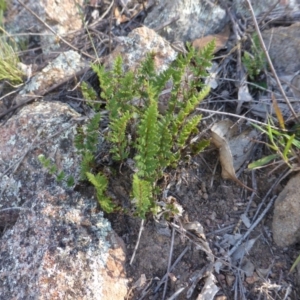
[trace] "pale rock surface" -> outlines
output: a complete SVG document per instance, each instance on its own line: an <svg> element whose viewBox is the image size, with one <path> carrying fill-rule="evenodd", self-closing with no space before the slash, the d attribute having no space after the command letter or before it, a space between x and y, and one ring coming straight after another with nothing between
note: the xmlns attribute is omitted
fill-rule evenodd
<svg viewBox="0 0 300 300"><path fill-rule="evenodd" d="M147 54L152 53L154 57L154 61L157 72L160 72L167 69L171 63L175 60L177 56L177 52L171 47L170 43L163 38L159 35L153 30L146 27L140 27L133 30L129 33L127 37L119 37L120 42L119 44L108 58L105 64L107 68L111 68L117 56L121 55L125 68L125 70L136 70L141 64L141 62L145 60Z"/></svg>
<svg viewBox="0 0 300 300"><path fill-rule="evenodd" d="M1 142L0 147L0 227L2 234L0 244L0 299L100 299L115 300L124 299L127 292L127 281L124 267L125 259L124 245L111 228L110 224L98 210L96 200L87 198L63 185L58 185L54 178L43 169L37 158L40 153L51 158L54 163L68 175L73 174L78 180L79 172L79 157L74 148L73 143L76 127L83 119L65 104L57 102L38 102L25 107L0 127Z"/></svg>
<svg viewBox="0 0 300 300"><path fill-rule="evenodd" d="M175 0L171 1L167 0L156 1L156 5L146 18L144 24L153 29L157 29L175 19L177 20L159 30L158 33L169 41L171 42L178 41L186 42L187 41L191 41L209 34L217 33L223 29L227 21L226 11L220 6L218 1L198 0Z"/></svg>
<svg viewBox="0 0 300 300"><path fill-rule="evenodd" d="M66 0L62 1L48 0L30 0L28 1L22 1L25 5L35 13L40 19L48 24L57 33L61 35L65 34L71 31L77 30L82 27L82 18L80 14L81 13L79 8L83 5L84 0ZM45 26L32 14L22 6L19 2L14 0L15 1L7 1L8 6L6 19L9 21L5 25L7 31L11 33L23 33L27 32L38 33L43 33L40 37L43 50L45 52L59 48L59 43L56 42L56 38L54 34L48 30L45 30ZM22 40L24 41L25 37L21 36Z"/></svg>
<svg viewBox="0 0 300 300"><path fill-rule="evenodd" d="M278 246L282 247L286 247L294 244L300 241L300 197L299 193L300 179L300 172L297 175L290 179L288 183L280 194L276 200L275 204L273 220L272 224L273 236L275 242Z"/></svg>
<svg viewBox="0 0 300 300"><path fill-rule="evenodd" d="M56 58L48 63L42 70L32 77L30 79L24 86L14 99L14 104L20 104L24 102L33 97L33 95L42 96L51 89L72 78L77 74L75 73L82 71L88 65L76 51L71 50L64 52L60 53Z"/></svg>

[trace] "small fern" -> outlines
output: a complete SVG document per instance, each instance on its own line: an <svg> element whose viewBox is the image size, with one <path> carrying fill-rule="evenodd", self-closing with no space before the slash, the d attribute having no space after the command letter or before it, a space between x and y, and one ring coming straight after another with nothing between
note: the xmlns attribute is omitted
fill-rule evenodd
<svg viewBox="0 0 300 300"><path fill-rule="evenodd" d="M140 179L138 175L134 173L133 178L133 203L136 207L138 216L142 217L140 218L145 218L146 213L150 212L150 208L153 204L153 198L152 200L153 195L152 190L151 183L145 180Z"/></svg>
<svg viewBox="0 0 300 300"><path fill-rule="evenodd" d="M57 166L53 163L51 162L50 158L46 158L43 154L38 155L38 159L42 165L49 173L49 174L54 175L58 183L65 182L69 188L73 187L75 183L74 177L71 175L66 178L66 177L65 173L61 170L58 170Z"/></svg>
<svg viewBox="0 0 300 300"><path fill-rule="evenodd" d="M251 80L254 80L265 68L267 64L267 60L266 59L265 54L261 47L258 35L256 33L252 35L252 40L251 51L249 52L245 51L243 57L242 56L242 61L246 69Z"/></svg>
<svg viewBox="0 0 300 300"><path fill-rule="evenodd" d="M109 125L110 131L107 138L107 139L115 146L111 148L110 152L113 156L114 161L123 161L128 157L129 153L128 147L130 146L130 142L126 138L126 129L129 121L132 117L132 115L128 111L124 113L124 115L119 118L112 120L111 121Z"/></svg>
<svg viewBox="0 0 300 300"><path fill-rule="evenodd" d="M95 175L91 173L87 172L86 171L86 176L93 186L95 187L96 191L97 198L101 207L105 212L110 213L114 211L115 207L110 198L105 195L106 190L107 188L108 182L107 178L103 175L99 173Z"/></svg>
<svg viewBox="0 0 300 300"><path fill-rule="evenodd" d="M138 175L145 178L155 180L155 176L157 171L158 165L157 155L159 150L159 148L156 142L160 138L158 134L159 128L157 120L158 115L157 102L153 101L146 110L142 117L141 121L137 130L137 140L135 146L137 150L137 154L135 157L136 165L138 169Z"/></svg>
<svg viewBox="0 0 300 300"><path fill-rule="evenodd" d="M150 53L135 72L124 70L121 56L116 58L112 70L108 71L102 66L93 64L92 68L99 78L101 92L99 97L106 102L105 108L108 112L108 132L104 136L110 147L109 151L113 160L122 164L128 159L133 160L136 168L132 177L132 202L136 208L136 214L143 219L150 212L156 214L159 210L156 200L160 192L158 181L163 175L166 168L176 166L184 151L190 147L190 153L198 153L207 145L209 141L202 141L189 145L191 138L198 133L198 125L201 119L200 115L195 114L195 109L199 104L209 93L209 88L203 84L202 78L208 75L206 70L211 64L214 46L213 41L199 52L189 46L187 55L179 55L169 68L159 74L156 73L154 61L155 53ZM80 175L82 180L87 180L95 187L97 198L103 210L110 213L117 208L106 194L109 179L100 173L94 173L97 168L95 158L100 137L99 127L101 106L96 103L97 95L86 83L81 83L81 90L89 105L95 110L95 114L86 125L78 128L75 140L75 145L82 158ZM158 108L163 92L170 87L166 109L163 113ZM58 180L63 180L64 174L53 167L49 161L45 160L44 163L49 171L56 174ZM171 212L176 210L172 207Z"/></svg>

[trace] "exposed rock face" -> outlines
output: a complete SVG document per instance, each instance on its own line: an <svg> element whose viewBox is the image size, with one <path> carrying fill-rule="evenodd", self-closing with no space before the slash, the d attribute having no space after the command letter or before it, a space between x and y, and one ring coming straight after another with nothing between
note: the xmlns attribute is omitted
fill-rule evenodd
<svg viewBox="0 0 300 300"><path fill-rule="evenodd" d="M105 63L108 68L111 68L117 56L121 55L126 70L135 70L140 66L142 61L144 61L148 53L153 53L154 56L155 67L158 73L168 68L171 62L175 60L177 56L177 52L171 47L170 43L163 38L159 35L153 30L146 27L139 27L130 32L127 37L118 37L122 41L111 54L108 59Z"/></svg>
<svg viewBox="0 0 300 300"><path fill-rule="evenodd" d="M277 14L277 17L295 11L299 10L299 6L298 1L287 1L267 0L250 0L255 16L263 15L261 14L268 12L272 13L273 12ZM251 16L247 2L243 0L233 0L233 7L236 12L237 13L244 16L244 17L248 17Z"/></svg>
<svg viewBox="0 0 300 300"><path fill-rule="evenodd" d="M77 0L76 1L70 0L61 1L47 0L43 0L35 1L30 0L28 1L22 1L25 5L35 13L44 21L52 25L59 25L64 27L68 31L80 29L82 25L82 19L80 16L79 6L83 5L83 0ZM13 20L13 22L7 25L15 32L23 32L30 29L33 32L39 32L45 28L43 24L39 22L35 16L28 11L17 1L8 1L8 13L7 20Z"/></svg>
<svg viewBox="0 0 300 300"><path fill-rule="evenodd" d="M274 215L273 220L272 226L273 232L273 236L274 240L278 246L283 247L289 246L300 241L300 198L299 194L300 178L300 172L294 177L290 179L290 180L283 190L279 195L275 203Z"/></svg>
<svg viewBox="0 0 300 300"><path fill-rule="evenodd" d="M79 115L66 105L58 102L39 102L25 107L5 124L0 127L1 142L0 147L0 189L0 227L4 230L0 245L0 299L123 299L127 291L124 266L125 256L123 243L112 230L110 224L97 209L96 199L87 199L78 193L56 183L55 179L42 169L36 157L42 153L49 157L67 174L73 174L77 179L79 172L79 158L73 146L73 141L79 119Z"/></svg>
<svg viewBox="0 0 300 300"><path fill-rule="evenodd" d="M300 46L298 41L300 37L300 24L299 22L287 27L279 27L266 30L262 33L264 41L268 50L273 63L276 70L279 74L292 75L300 69Z"/></svg>
<svg viewBox="0 0 300 300"><path fill-rule="evenodd" d="M21 1L43 21L50 25L55 32L61 35L66 34L71 31L77 30L82 27L82 19L80 13L80 8L83 4L83 0L66 0L62 1L48 0L41 0L37 1L33 0ZM46 30L44 25L31 13L27 10L17 1L8 1L8 12L7 19L10 22L5 24L7 31L11 33L22 33L26 32L43 33L40 37L42 46L44 52L48 52L51 50L58 49L61 45L56 41L56 37L50 30ZM25 41L24 35L21 40Z"/></svg>
<svg viewBox="0 0 300 300"><path fill-rule="evenodd" d="M184 41L182 42L190 41L203 36L221 31L224 27L227 20L226 11L213 1L193 0L175 0L171 1L167 0L159 0L153 10L149 14L145 20L144 24L153 29L159 29L162 25L170 23L169 25L163 27L158 33L169 41L173 42L176 41Z"/></svg>

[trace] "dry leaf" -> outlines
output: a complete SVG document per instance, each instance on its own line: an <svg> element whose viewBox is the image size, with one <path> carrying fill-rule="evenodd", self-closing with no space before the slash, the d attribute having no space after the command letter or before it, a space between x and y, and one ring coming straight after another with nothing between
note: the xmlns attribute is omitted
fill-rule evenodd
<svg viewBox="0 0 300 300"><path fill-rule="evenodd" d="M197 300L209 300L214 299L214 297L217 293L219 290L219 289L215 283L216 279L214 275L211 272L205 279L205 283L203 288L200 294L198 295Z"/></svg>
<svg viewBox="0 0 300 300"><path fill-rule="evenodd" d="M251 140L251 136L252 137L257 133L253 130L249 132L249 130L243 132L237 136L237 127L233 126L233 122L229 119L225 119L213 125L212 130L211 128L212 141L216 146L219 150L220 160L222 168L222 178L227 179L233 180L241 185L247 189L253 191L253 190L245 185L237 178L235 173L238 168L240 168L243 163L248 157L251 151L251 147L255 146Z"/></svg>
<svg viewBox="0 0 300 300"><path fill-rule="evenodd" d="M224 30L220 33L218 34L210 35L197 39L195 39L192 43L193 47L194 47L199 50L200 50L213 40L215 39L215 44L216 46L214 52L215 53L224 48L225 48L227 42L229 38L230 33L230 29L228 25L227 25Z"/></svg>
<svg viewBox="0 0 300 300"><path fill-rule="evenodd" d="M129 20L129 18L123 14L121 16L121 14L118 7L115 7L114 13L116 20L116 24L119 25L122 23L123 23Z"/></svg>
<svg viewBox="0 0 300 300"><path fill-rule="evenodd" d="M244 257L244 255L248 254L254 245L259 236L258 237L251 239L241 244L237 249L232 255L232 261L236 262L237 261Z"/></svg>
<svg viewBox="0 0 300 300"><path fill-rule="evenodd" d="M277 99L275 97L273 92L271 95L273 107L277 117L277 119L279 123L279 125L281 129L285 129L284 119L280 108L278 105Z"/></svg>

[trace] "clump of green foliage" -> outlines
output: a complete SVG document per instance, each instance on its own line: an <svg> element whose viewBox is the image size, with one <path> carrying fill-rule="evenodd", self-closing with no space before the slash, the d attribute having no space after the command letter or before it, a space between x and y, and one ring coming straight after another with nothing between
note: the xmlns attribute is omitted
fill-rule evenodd
<svg viewBox="0 0 300 300"><path fill-rule="evenodd" d="M48 170L49 174L54 175L58 183L59 182L65 181L68 187L72 187L75 183L73 175L72 177L71 175L66 178L66 177L65 173L61 170L58 170L56 164L52 163L50 159L51 158L47 158L42 154L41 153L38 157L39 161L41 162L42 166Z"/></svg>
<svg viewBox="0 0 300 300"><path fill-rule="evenodd" d="M190 47L187 55L180 55L167 70L157 74L154 63L154 54L149 54L146 59L135 72L124 70L121 56L116 58L112 70L107 71L104 66L96 65L91 66L99 78L101 92L100 96L105 102L109 120L105 139L110 145L110 154L113 160L122 166L129 160L134 162L133 172L131 181L132 191L132 202L136 209L136 214L143 219L149 211L155 214L159 211L156 200L159 193L158 180L161 179L166 168L175 166L189 148L195 155L195 149L200 153L210 142L205 140L191 144L191 138L198 134L198 125L201 119L201 115L195 113L195 109L198 105L209 93L209 88L203 84L202 78L207 76L206 68L210 66L213 55L214 42L212 42L199 52ZM101 106L96 100L98 95L84 82L81 87L84 96L88 103L95 111L95 115L84 127L78 128L75 144L82 158L81 169L81 179L90 181L96 189L98 201L105 212L112 212L116 207L113 201L105 194L109 179L103 174L99 173L95 162L95 158L100 137L99 127ZM167 84L172 85L167 107L162 112L159 108L160 98Z"/></svg>
<svg viewBox="0 0 300 300"><path fill-rule="evenodd" d="M16 43L10 37L9 39L6 32L3 28L3 16L6 9L6 1L0 0L0 80L7 80L13 84L19 84L23 82L23 78L24 74L23 73L18 66L19 59L15 52L16 47Z"/></svg>
<svg viewBox="0 0 300 300"><path fill-rule="evenodd" d="M284 162L291 170L298 169L298 164L295 165L292 160L296 158L298 159L298 155L300 148L299 129L286 130L285 128L277 129L274 124L271 118L269 118L268 123L265 127L252 124L256 128L264 134L265 134L268 140L265 144L273 153L262 158L249 164L248 169L255 169L260 168L267 165L272 162L275 163Z"/></svg>
<svg viewBox="0 0 300 300"><path fill-rule="evenodd" d="M267 61L259 40L257 33L254 33L252 37L252 43L250 52L246 51L245 50L244 54L242 58L242 61L247 71L248 75L251 80L254 80L265 68L267 64Z"/></svg>

